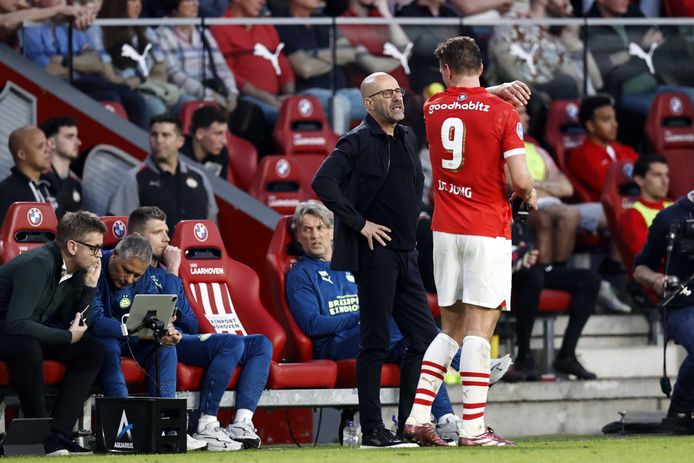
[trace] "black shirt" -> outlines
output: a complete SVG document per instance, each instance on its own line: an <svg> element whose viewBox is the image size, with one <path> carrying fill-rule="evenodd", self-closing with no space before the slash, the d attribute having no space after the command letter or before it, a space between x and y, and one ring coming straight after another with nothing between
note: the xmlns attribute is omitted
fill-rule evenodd
<svg viewBox="0 0 694 463"><path fill-rule="evenodd" d="M694 194L690 193L691 199L685 196L672 205L664 209L657 214L648 230L648 238L641 252L635 258L634 267L644 265L652 270L657 271L663 259L665 259L668 240L667 235L672 225L689 219L694 219ZM676 241L666 273L670 275L676 275L682 283L694 273L694 256L689 256L679 251L679 246ZM694 292L689 296L679 296L670 304L671 308L690 306L694 307Z"/></svg>
<svg viewBox="0 0 694 463"><path fill-rule="evenodd" d="M415 168L405 148L402 137L395 137L388 136L388 141L390 160L387 176L366 215L367 220L386 226L391 229L391 241L387 243L387 248L395 250L406 251L414 250L416 243L416 229L419 212L419 200L417 196L415 185Z"/></svg>
<svg viewBox="0 0 694 463"><path fill-rule="evenodd" d="M0 334L7 335L33 337L46 344L70 344L72 336L68 330L47 326L50 317L64 324L69 322L77 311L81 311L89 304L93 304L96 289L83 286L83 272L76 272L69 278L61 282L63 259L58 246L53 242L21 254L0 267Z"/></svg>
<svg viewBox="0 0 694 463"><path fill-rule="evenodd" d="M35 183L16 168L12 166L11 174L0 183L0 226L8 210L10 205L15 202L48 202L56 211L57 207L57 202L53 195L45 178L42 176L38 184Z"/></svg>
<svg viewBox="0 0 694 463"><path fill-rule="evenodd" d="M51 170L43 175L47 182L51 191L57 202L56 216L59 220L67 211L73 212L81 209L82 192L80 179L71 170L66 178L61 178L51 165Z"/></svg>
<svg viewBox="0 0 694 463"><path fill-rule="evenodd" d="M227 179L229 157L228 152L226 147L223 147L221 152L217 155L206 153L206 157L201 161L199 161L201 165L214 174L225 180ZM192 138L191 136L186 136L184 145L179 151L192 160L197 161L194 154Z"/></svg>

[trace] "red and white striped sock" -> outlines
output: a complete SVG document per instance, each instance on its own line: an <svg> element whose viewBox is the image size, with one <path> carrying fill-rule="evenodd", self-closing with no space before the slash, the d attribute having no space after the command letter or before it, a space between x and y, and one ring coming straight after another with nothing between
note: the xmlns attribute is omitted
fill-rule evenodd
<svg viewBox="0 0 694 463"><path fill-rule="evenodd" d="M431 405L438 392L451 361L459 347L457 342L444 333L439 333L429 346L423 358L421 372L412 409L409 417L407 421L411 424L423 424L430 422Z"/></svg>
<svg viewBox="0 0 694 463"><path fill-rule="evenodd" d="M481 435L486 431L484 415L489 385L490 371L490 344L486 339L476 336L465 336L461 350L460 373L463 389L463 431L470 437Z"/></svg>

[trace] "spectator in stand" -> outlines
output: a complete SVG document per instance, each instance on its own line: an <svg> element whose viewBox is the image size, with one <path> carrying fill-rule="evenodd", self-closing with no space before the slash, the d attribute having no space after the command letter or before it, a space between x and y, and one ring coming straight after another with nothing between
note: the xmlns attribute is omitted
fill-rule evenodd
<svg viewBox="0 0 694 463"><path fill-rule="evenodd" d="M587 43L594 56L603 78L604 86L602 90L619 97L620 106L629 111L642 116L647 114L657 93L665 91L681 91L687 93L690 99L694 102L694 89L690 86L694 78L694 70L686 41L678 33L670 33L666 40L661 32L656 27L605 25L591 27L588 36ZM644 16L639 7L626 0L596 0L585 16L596 18L643 18Z"/></svg>
<svg viewBox="0 0 694 463"><path fill-rule="evenodd" d="M50 434L43 443L45 454L51 456L92 453L71 440L73 429L82 411L103 360L103 350L97 340L85 334L93 319L89 312L85 312L86 323L82 321L81 312L93 305L95 290L101 269L100 252L106 227L95 214L82 211L65 215L58 224L56 240L21 254L0 268L0 360L8 363L11 382L17 392L25 418L48 418L43 371L43 359L62 362L66 370L50 415L53 419ZM49 317L60 322L60 327L48 326L44 323Z"/></svg>
<svg viewBox="0 0 694 463"><path fill-rule="evenodd" d="M236 25L212 26L211 30L228 65L236 76L242 100L246 100L260 107L268 123L274 125L281 105L285 98L294 94L295 90L294 71L282 50L285 45L280 43L278 34L274 26L269 25ZM254 18L260 16L265 2L264 0L231 0L229 7L224 14L224 18Z"/></svg>
<svg viewBox="0 0 694 463"><path fill-rule="evenodd" d="M185 95L175 85L167 83L166 58L158 46L155 32L150 28L131 26L103 27L93 26L87 31L104 66L106 78L111 82L125 84L142 95L147 105L148 113L147 124L150 118L168 112L177 114L181 104L194 98ZM113 19L120 18L135 19L139 18L142 8L141 0L109 0L100 6L98 18L103 19Z"/></svg>
<svg viewBox="0 0 694 463"><path fill-rule="evenodd" d="M661 0L630 0L630 4L637 6L643 12L646 17L661 17ZM574 10L581 13L577 16L584 16L593 6L596 0L571 0ZM687 4L693 0L678 0L677 4ZM671 0L670 3L674 3Z"/></svg>
<svg viewBox="0 0 694 463"><path fill-rule="evenodd" d="M579 120L587 132L587 137L582 145L570 152L569 159L569 167L573 175L584 187L588 191L591 201L599 201L601 196L607 171L609 165L619 160L637 161L638 155L631 147L616 142L618 126L614 105L614 101L611 96L602 94L585 98L581 104L579 112Z"/></svg>
<svg viewBox="0 0 694 463"><path fill-rule="evenodd" d="M196 161L216 176L226 180L228 173L229 155L226 147L228 126L228 116L223 109L212 106L202 106L193 113L190 134L185 137L185 142L179 151L190 159Z"/></svg>
<svg viewBox="0 0 694 463"><path fill-rule="evenodd" d="M640 252L648 237L648 229L659 211L671 205L671 201L666 200L669 184L669 170L666 157L658 155L643 155L634 165L632 177L634 182L638 185L640 192L639 198L621 214L619 221L619 228L633 257Z"/></svg>
<svg viewBox="0 0 694 463"><path fill-rule="evenodd" d="M0 0L0 42L3 42L13 48L18 47L18 38L16 33L19 27L25 22L35 22L53 18L57 16L74 19L74 24L78 30L86 29L92 22L95 18L96 14L90 6L83 7L76 5L67 5L64 3L60 3L47 7L31 7L27 1L23 0Z"/></svg>
<svg viewBox="0 0 694 463"><path fill-rule="evenodd" d="M200 99L212 99L231 114L236 108L239 93L235 78L225 61L212 34L206 29L203 35L194 25L179 25L177 26L161 26L156 30L159 41L159 46L167 58L167 73L169 81L180 87L185 94ZM173 18L189 19L198 17L199 9L199 2L187 0L161 0L160 2L167 15Z"/></svg>
<svg viewBox="0 0 694 463"><path fill-rule="evenodd" d="M106 77L107 71L95 50L95 46L86 32L77 30L73 32L72 41L73 65L75 72L75 78L72 84L81 91L99 101L116 101L123 105L130 121L143 128L147 128L147 109L143 97L126 85L111 82ZM24 32L24 49L26 56L54 76L65 80L69 79L69 70L67 66L67 61L69 53L68 24L54 20L44 26L27 28ZM39 6L48 7L65 4L65 0L38 0Z"/></svg>
<svg viewBox="0 0 694 463"><path fill-rule="evenodd" d="M312 339L314 358L337 360L356 358L359 352L360 327L359 322L359 296L355 278L351 272L330 269L333 247L332 243L334 219L333 213L317 200L299 203L291 221L291 227L296 240L301 246L305 257L290 269L286 276L286 296L289 307L297 323L304 333ZM437 421L436 431L443 440L457 441L457 426L462 423L460 418L454 414L445 388L441 388L433 403L432 413ZM391 317L390 328L390 340L386 362L401 364L408 344ZM510 357L492 360L490 383L495 383L503 376L510 364ZM453 360L454 368L458 368L459 352Z"/></svg>
<svg viewBox="0 0 694 463"><path fill-rule="evenodd" d="M41 129L46 137L48 150L50 157L50 170L43 174L57 202L56 214L59 219L68 211L74 212L80 210L82 197L81 180L69 167L79 156L79 149L82 144L78 134L78 124L75 119L68 117L56 117L44 121L41 125Z"/></svg>
<svg viewBox="0 0 694 463"><path fill-rule="evenodd" d="M196 439L208 442L208 450L237 450L241 448L260 448L260 437L256 434L252 419L267 379L272 355L272 344L264 335L239 336L225 333L206 334L198 332L198 319L189 304L178 273L182 256L181 249L170 245L166 216L158 207L143 207L135 210L128 218L128 233L141 235L147 239L152 247L152 261L143 278L133 285L133 293L178 294L178 309L174 327L181 335L180 342L176 344L178 360L182 363L206 369L200 394L201 399L198 409L191 413L190 426L198 431L193 435ZM220 401L238 364L243 367L238 378L235 421L225 429L221 429L217 417Z"/></svg>
<svg viewBox="0 0 694 463"><path fill-rule="evenodd" d="M328 109L332 108L332 113L329 117L335 132L340 134L348 130L352 120L361 120L366 114L363 105L362 97L358 88L348 87L344 71L341 66L357 61L357 52L347 39L339 34L336 40L336 62L333 64L333 52L330 41L331 30L330 26L293 24L277 26L280 38L285 44L284 51L287 55L296 76L296 88L298 92L316 97L327 114L331 114ZM320 0L289 0L289 15L297 19L322 16L315 12L321 4ZM335 84L334 95L332 89L333 77Z"/></svg>
<svg viewBox="0 0 694 463"><path fill-rule="evenodd" d="M152 118L150 130L150 146L152 151L143 166L135 167L129 172L112 198L108 209L112 215L127 215L140 206L156 206L166 212L168 229L173 230L178 222L185 219L209 219L216 222L218 209L214 197L213 191L206 174L189 162L179 158L178 150L183 146L184 140L181 130L180 123L177 119L163 115Z"/></svg>
<svg viewBox="0 0 694 463"><path fill-rule="evenodd" d="M515 0L448 0L448 3L459 11L464 17L487 12L491 10L496 10L502 15L507 13L515 4Z"/></svg>
<svg viewBox="0 0 694 463"><path fill-rule="evenodd" d="M411 71L408 62L411 43L401 26L397 24L382 25L340 25L339 30L355 48L357 53L357 60L345 66L345 70L350 86L358 86L368 74L378 71L388 72L405 88L410 89L408 76ZM347 17L367 17L388 19L393 17L387 0L351 0L347 12L342 16Z"/></svg>
<svg viewBox="0 0 694 463"><path fill-rule="evenodd" d="M0 224L2 224L6 213L11 204L18 201L39 202L48 202L54 209L57 209L57 203L47 181L41 174L50 168L50 157L44 133L38 127L25 127L14 130L10 135L8 144L15 166L11 168L11 174L0 183Z"/></svg>
<svg viewBox="0 0 694 463"><path fill-rule="evenodd" d="M541 377L535 367L530 348L530 343L533 326L538 313L540 294L544 288L568 291L572 297L568 311L569 319L560 350L554 362L554 368L557 373L575 376L579 379L588 380L596 379L596 374L586 370L576 357L575 349L582 331L595 305L601 285L601 279L591 270L548 265L536 265L538 255L543 249L535 248L531 231L526 224L515 222L513 226L514 258L514 270L512 281L514 291L513 310L516 317L516 329L518 353L514 365L506 378L509 381L537 381Z"/></svg>

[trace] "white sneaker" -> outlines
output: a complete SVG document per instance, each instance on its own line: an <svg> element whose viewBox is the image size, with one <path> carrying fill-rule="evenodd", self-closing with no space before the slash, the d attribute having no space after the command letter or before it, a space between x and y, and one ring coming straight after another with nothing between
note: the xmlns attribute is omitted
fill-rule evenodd
<svg viewBox="0 0 694 463"><path fill-rule="evenodd" d="M230 438L242 444L244 449L258 449L261 445L261 438L257 435L256 430L253 426L252 422L246 421L229 424L225 430L225 431Z"/></svg>
<svg viewBox="0 0 694 463"><path fill-rule="evenodd" d="M203 430L193 435L194 438L207 443L207 447L209 451L232 451L239 450L243 447L240 443L233 440L229 437L219 425L219 422L215 420L204 427Z"/></svg>
<svg viewBox="0 0 694 463"><path fill-rule="evenodd" d="M490 387L498 382L506 373L509 369L513 362L511 356L508 354L500 358L490 360L490 380L489 385Z"/></svg>
<svg viewBox="0 0 694 463"><path fill-rule="evenodd" d="M187 443L186 441L187 447L187 451L203 450L207 447L207 443L200 440L198 440L187 434L186 433Z"/></svg>
<svg viewBox="0 0 694 463"><path fill-rule="evenodd" d="M602 279L599 293L596 301L606 309L614 312L627 313L631 313L632 309L629 305L621 301L617 296L614 289L608 281Z"/></svg>
<svg viewBox="0 0 694 463"><path fill-rule="evenodd" d="M450 414L441 422L437 422L436 427L436 433L444 440L448 442L450 446L457 446L458 441L460 436L459 431L462 427L463 423L462 419L458 416L454 414Z"/></svg>

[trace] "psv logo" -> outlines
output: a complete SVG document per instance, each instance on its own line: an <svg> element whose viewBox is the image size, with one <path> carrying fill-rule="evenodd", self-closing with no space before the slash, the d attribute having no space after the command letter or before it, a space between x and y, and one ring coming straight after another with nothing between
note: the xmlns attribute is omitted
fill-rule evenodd
<svg viewBox="0 0 694 463"><path fill-rule="evenodd" d="M36 227L37 227L42 224L43 219L43 215L39 208L31 208L27 213L27 219L30 225Z"/></svg>
<svg viewBox="0 0 694 463"><path fill-rule="evenodd" d="M120 220L118 220L113 223L112 228L112 232L114 236L115 237L119 240L121 240L125 235L127 231L127 228L124 222Z"/></svg>
<svg viewBox="0 0 694 463"><path fill-rule="evenodd" d="M199 223L195 225L194 230L194 235L197 240L201 242L205 242L209 235L207 227L203 224Z"/></svg>

